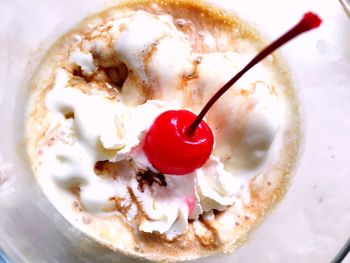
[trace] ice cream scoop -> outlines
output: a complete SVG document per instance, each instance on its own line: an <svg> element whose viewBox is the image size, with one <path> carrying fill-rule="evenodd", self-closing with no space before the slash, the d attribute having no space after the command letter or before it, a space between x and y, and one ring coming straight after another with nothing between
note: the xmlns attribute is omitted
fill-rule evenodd
<svg viewBox="0 0 350 263"><path fill-rule="evenodd" d="M189 173L202 166L209 158L213 148L213 134L209 126L203 120L204 116L219 98L250 69L277 49L299 35L305 32L318 27L321 23L321 19L315 13L309 12L303 16L300 22L260 52L240 71L221 88L216 92L204 107L198 116L191 112L182 110L176 111L168 111L161 114L154 122L147 133L144 148L147 157L152 165L162 173L178 175L184 175Z"/></svg>

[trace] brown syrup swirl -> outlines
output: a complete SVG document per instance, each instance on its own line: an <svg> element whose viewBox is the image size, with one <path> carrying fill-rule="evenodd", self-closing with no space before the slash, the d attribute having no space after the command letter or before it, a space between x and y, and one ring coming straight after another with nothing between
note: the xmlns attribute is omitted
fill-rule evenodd
<svg viewBox="0 0 350 263"><path fill-rule="evenodd" d="M136 176L136 178L139 184L139 190L142 192L144 192L144 186L145 184L149 186L152 186L154 182L155 183L166 188L167 184L164 174L158 173L156 173L152 172L149 168L146 170L139 170Z"/></svg>

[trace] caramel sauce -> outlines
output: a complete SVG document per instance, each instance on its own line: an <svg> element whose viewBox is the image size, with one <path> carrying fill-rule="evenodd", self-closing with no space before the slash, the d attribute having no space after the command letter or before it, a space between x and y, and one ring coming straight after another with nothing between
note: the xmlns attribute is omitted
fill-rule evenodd
<svg viewBox="0 0 350 263"><path fill-rule="evenodd" d="M137 172L136 178L139 184L139 190L144 193L144 189L145 185L151 187L154 183L164 187L167 187L167 183L164 174L159 173L155 173L153 172L149 169L148 169L144 171L142 170Z"/></svg>

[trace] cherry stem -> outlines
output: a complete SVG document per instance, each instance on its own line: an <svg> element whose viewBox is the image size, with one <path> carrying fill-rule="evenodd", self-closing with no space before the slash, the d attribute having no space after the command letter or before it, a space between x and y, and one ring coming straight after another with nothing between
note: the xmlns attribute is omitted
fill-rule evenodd
<svg viewBox="0 0 350 263"><path fill-rule="evenodd" d="M208 111L221 96L249 70L258 63L277 49L292 39L303 33L319 26L322 22L320 18L315 14L311 12L307 12L303 17L301 21L287 32L279 38L273 42L259 53L239 72L221 88L219 89L207 103L190 126L188 126L187 135L192 136L200 123Z"/></svg>

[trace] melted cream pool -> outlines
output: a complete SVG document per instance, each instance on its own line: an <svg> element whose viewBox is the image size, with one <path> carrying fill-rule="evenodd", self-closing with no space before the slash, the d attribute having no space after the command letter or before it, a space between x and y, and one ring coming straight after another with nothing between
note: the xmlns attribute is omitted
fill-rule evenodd
<svg viewBox="0 0 350 263"><path fill-rule="evenodd" d="M204 166L192 173L184 176L163 175L150 165L142 150L144 136L154 119L165 110L185 108L197 113L214 92L226 82L254 56L263 44L257 33L236 18L230 18L195 3L166 1L161 3L134 2L111 9L90 18L60 40L47 56L34 79L32 96L28 108L28 119L26 129L28 152L34 173L45 194L64 217L78 228L113 249L129 254L156 260L182 260L195 258L219 251L232 251L275 202L281 198L296 160L300 135L296 99L288 75L278 57L272 56L254 68L225 94L207 115L207 122L214 132L215 146L211 157Z"/></svg>

